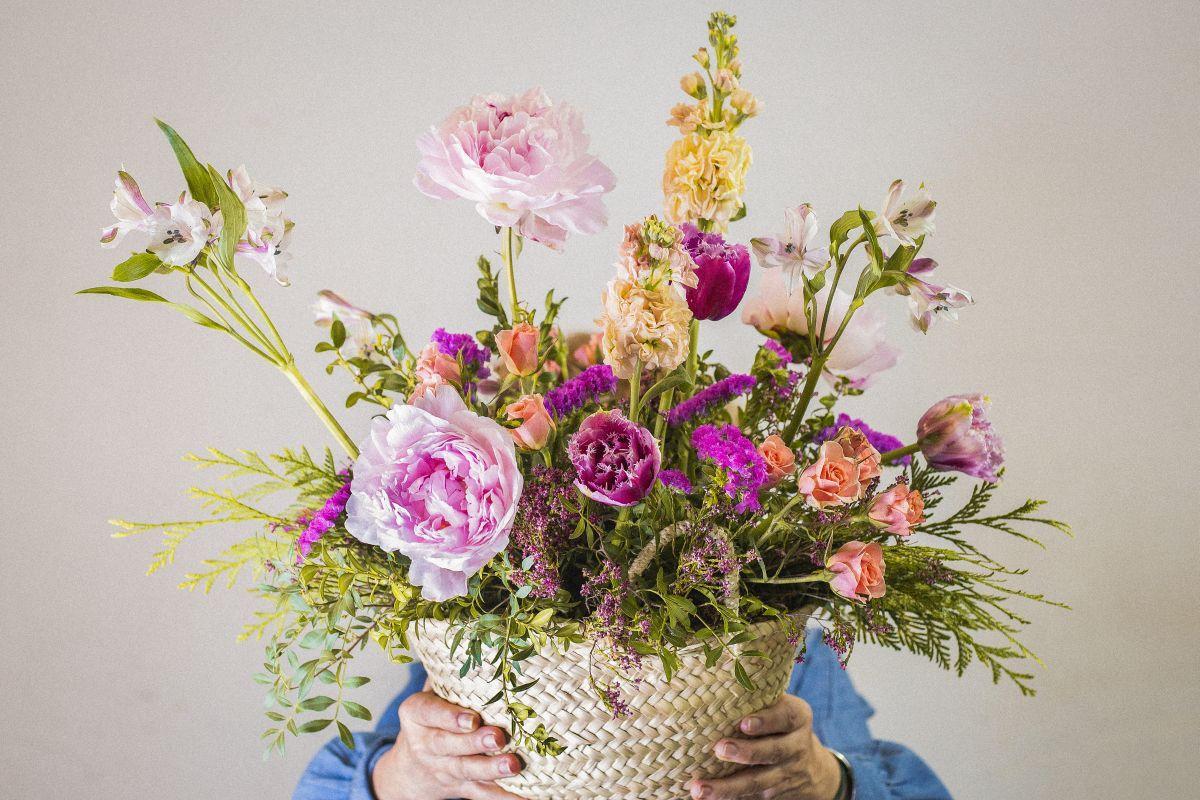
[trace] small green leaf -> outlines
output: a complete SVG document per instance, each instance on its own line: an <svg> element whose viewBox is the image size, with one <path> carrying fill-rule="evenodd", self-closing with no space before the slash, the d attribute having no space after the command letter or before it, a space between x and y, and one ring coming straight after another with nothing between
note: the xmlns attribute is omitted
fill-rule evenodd
<svg viewBox="0 0 1200 800"><path fill-rule="evenodd" d="M346 327L340 319L335 319L331 325L330 334L332 344L339 349L345 343L346 337Z"/></svg>
<svg viewBox="0 0 1200 800"><path fill-rule="evenodd" d="M96 294L107 295L144 302L156 302L165 304L183 314L193 321L205 327L223 331L228 330L225 326L208 317L193 307L169 301L154 292L133 287L103 286L81 290L76 294Z"/></svg>
<svg viewBox="0 0 1200 800"><path fill-rule="evenodd" d="M372 718L371 712L365 707L352 701L346 700L342 700L342 706L349 715L355 718L370 722Z"/></svg>
<svg viewBox="0 0 1200 800"><path fill-rule="evenodd" d="M129 282L136 281L150 274L163 265L158 256L152 253L146 252L135 254L125 261L115 266L111 279L122 282Z"/></svg>
<svg viewBox="0 0 1200 800"><path fill-rule="evenodd" d="M221 262L229 271L233 271L233 259L237 244L246 230L246 215L243 203L233 192L221 174L209 164L207 169L222 215L222 229L217 248Z"/></svg>
<svg viewBox="0 0 1200 800"><path fill-rule="evenodd" d="M299 708L304 711L322 711L335 703L334 699L326 696L314 696L303 701L299 704Z"/></svg>
<svg viewBox="0 0 1200 800"><path fill-rule="evenodd" d="M340 740L348 749L353 750L355 749L355 745L352 733L341 721L337 721L337 726Z"/></svg>
<svg viewBox="0 0 1200 800"><path fill-rule="evenodd" d="M343 681L343 685L348 688L358 688L364 685L370 681L370 677L360 676L348 677Z"/></svg>
<svg viewBox="0 0 1200 800"><path fill-rule="evenodd" d="M830 229L830 240L833 247L837 248L847 240L851 231L859 227L863 223L858 211L846 211L838 220L834 222Z"/></svg>
<svg viewBox="0 0 1200 800"><path fill-rule="evenodd" d="M299 726L298 729L300 733L311 733L320 731L329 726L334 721L331 719L318 719L311 720Z"/></svg>
<svg viewBox="0 0 1200 800"><path fill-rule="evenodd" d="M202 166L186 143L172 127L163 121L156 118L156 122L165 135L177 158L192 196L214 210L217 208L217 198L206 169Z"/></svg>

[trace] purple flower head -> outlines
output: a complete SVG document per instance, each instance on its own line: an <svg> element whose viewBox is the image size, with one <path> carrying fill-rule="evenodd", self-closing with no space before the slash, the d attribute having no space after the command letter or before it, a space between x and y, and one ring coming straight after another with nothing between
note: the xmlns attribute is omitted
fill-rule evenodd
<svg viewBox="0 0 1200 800"><path fill-rule="evenodd" d="M673 407L668 415L668 423L673 426L677 426L709 411L713 408L721 406L750 391L756 385L756 380L753 376L745 374L733 374L710 385Z"/></svg>
<svg viewBox="0 0 1200 800"><path fill-rule="evenodd" d="M814 443L818 444L836 437L838 431L844 427L851 427L861 432L872 446L881 453L900 448L904 444L901 440L888 434L876 431L861 420L853 418L846 414L842 413L837 416L834 425L822 429L817 435ZM911 461L911 456L904 456L894 462L907 466Z"/></svg>
<svg viewBox="0 0 1200 800"><path fill-rule="evenodd" d="M767 338L763 346L777 356L781 365L787 365L793 362L792 356L789 350L783 344L776 340L771 338Z"/></svg>
<svg viewBox="0 0 1200 800"><path fill-rule="evenodd" d="M588 497L606 505L627 507L636 504L649 493L658 477L661 465L661 455L656 441L649 430L630 421L619 411L597 411L585 419L568 444L568 455L576 471L576 487Z"/></svg>
<svg viewBox="0 0 1200 800"><path fill-rule="evenodd" d="M760 508L758 490L768 483L769 476L765 462L752 442L734 425L704 425L697 428L692 434L692 445L700 458L711 462L726 471L725 492L736 501L735 511L739 513Z"/></svg>
<svg viewBox="0 0 1200 800"><path fill-rule="evenodd" d="M693 491L693 487L689 479L686 474L680 471L671 469L664 469L659 474L659 481L666 487L683 494L688 494Z"/></svg>
<svg viewBox="0 0 1200 800"><path fill-rule="evenodd" d="M922 452L931 467L939 471L958 471L991 483L997 481L1003 462L1003 445L988 419L987 410L990 400L982 394L949 396L933 405L918 421L917 434Z"/></svg>
<svg viewBox="0 0 1200 800"><path fill-rule="evenodd" d="M750 270L750 253L744 245L729 245L720 234L700 232L694 225L684 223L681 228L684 234L683 247L691 256L696 266L695 273L698 280L698 286L686 288L686 298L689 308L697 319L720 320L733 312L741 301L746 291Z"/></svg>
<svg viewBox="0 0 1200 800"><path fill-rule="evenodd" d="M617 384L617 378L608 364L598 364L589 367L579 374L555 388L545 393L544 402L548 411L556 418L562 418L580 409L601 396L615 391Z"/></svg>
<svg viewBox="0 0 1200 800"><path fill-rule="evenodd" d="M461 360L466 375L472 375L479 379L486 378L490 372L487 365L491 357L491 352L478 343L473 335L465 333L449 333L443 328L439 328L432 334L431 341L438 346L439 352Z"/></svg>
<svg viewBox="0 0 1200 800"><path fill-rule="evenodd" d="M510 559L524 568L514 570L510 577L513 583L531 586L530 596L540 598L553 598L561 586L559 566L563 552L579 519L577 497L573 484L573 473L569 470L540 466L534 468L527 478L519 503L509 545Z"/></svg>
<svg viewBox="0 0 1200 800"><path fill-rule="evenodd" d="M348 480L344 485L327 500L322 508L309 515L306 527L297 540L298 554L297 561L298 563L308 556L314 544L335 525L337 519L343 514L350 496L350 484Z"/></svg>

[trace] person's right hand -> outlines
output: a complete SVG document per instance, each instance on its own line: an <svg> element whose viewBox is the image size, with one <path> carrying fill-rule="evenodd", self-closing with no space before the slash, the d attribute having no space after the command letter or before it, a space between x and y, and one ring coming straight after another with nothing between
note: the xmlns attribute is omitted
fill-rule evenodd
<svg viewBox="0 0 1200 800"><path fill-rule="evenodd" d="M506 743L505 733L497 727L481 727L478 713L451 704L431 692L426 691L410 695L399 707L400 730L394 746L378 760L372 774L372 785L378 800L520 800L516 796L500 788L494 781L499 778L517 774L521 768L520 760L513 754L495 755Z"/></svg>

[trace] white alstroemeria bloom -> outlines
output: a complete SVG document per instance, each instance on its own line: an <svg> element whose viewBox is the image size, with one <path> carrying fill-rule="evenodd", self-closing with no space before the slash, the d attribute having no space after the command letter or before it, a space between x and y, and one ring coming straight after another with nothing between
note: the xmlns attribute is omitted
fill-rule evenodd
<svg viewBox="0 0 1200 800"><path fill-rule="evenodd" d="M912 324L920 332L927 333L936 317L944 317L951 320L958 320L957 310L972 304L974 300L969 293L950 285L939 285L926 280L937 267L937 262L929 258L923 258L912 261L903 279L891 288L894 293L908 297Z"/></svg>
<svg viewBox="0 0 1200 800"><path fill-rule="evenodd" d="M330 290L324 290L319 293L312 307L316 324L320 327L329 328L335 319L340 320L345 327L346 339L340 350L345 358L354 358L362 355L377 341L377 335L370 312L356 306Z"/></svg>
<svg viewBox="0 0 1200 800"><path fill-rule="evenodd" d="M245 207L247 224L246 231L236 250L236 258L258 265L283 287L291 283L284 273L284 266L291 256L285 252L290 240L293 223L283 215L283 203L287 196L286 191L254 181L243 165L228 173L228 183Z"/></svg>
<svg viewBox="0 0 1200 800"><path fill-rule="evenodd" d="M913 246L917 237L933 233L936 204L923 183L914 195L906 200L900 200L905 186L903 180L896 180L891 185L882 210L873 220L876 234L893 236L904 246Z"/></svg>
<svg viewBox="0 0 1200 800"><path fill-rule="evenodd" d="M205 204L195 200L185 190L175 204L159 204L155 210L152 238L148 250L156 254L164 264L182 266L193 262L208 242L211 222L209 209Z"/></svg>
<svg viewBox="0 0 1200 800"><path fill-rule="evenodd" d="M790 275L801 272L811 277L825 267L829 259L828 247L814 247L820 232L815 213L807 203L785 211L786 231L783 238L769 237L752 238L751 244L760 265L765 268L780 268Z"/></svg>
<svg viewBox="0 0 1200 800"><path fill-rule="evenodd" d="M132 176L122 170L118 174L110 207L117 221L115 225L102 231L101 244L108 249L114 247L128 235L133 233L140 240L134 249L140 249L146 245L155 226L155 210L144 198L137 183Z"/></svg>
<svg viewBox="0 0 1200 800"><path fill-rule="evenodd" d="M245 238L238 243L235 255L239 259L243 259L259 266L281 286L290 286L290 280L285 273L285 268L292 255L287 251L294 225L291 221L280 218L280 227L265 227L256 233L252 233L248 230Z"/></svg>

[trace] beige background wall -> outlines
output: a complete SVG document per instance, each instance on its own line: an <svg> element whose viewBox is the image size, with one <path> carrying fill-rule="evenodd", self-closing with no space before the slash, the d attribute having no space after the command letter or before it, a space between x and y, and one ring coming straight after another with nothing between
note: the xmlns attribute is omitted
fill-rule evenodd
<svg viewBox="0 0 1200 800"><path fill-rule="evenodd" d="M324 287L400 317L411 340L423 340L436 325L473 329L473 259L495 243L469 204L434 204L411 187L416 135L472 93L540 84L583 109L595 149L619 176L606 232L571 242L564 256L532 248L520 268L528 296L558 284L574 297L566 318L580 327L592 319L623 223L656 209L662 156L674 133L663 124L711 3L304 4L7 2L0 25L0 236L4 294L0 592L0 795L15 798L285 798L319 739L298 742L286 758L260 762L259 646L232 642L252 604L241 592L191 596L173 590L183 566L149 580L141 575L156 542L109 540L106 517L186 518L197 513L181 491L197 477L177 456L208 445L273 449L327 438L286 383L228 343L159 309L71 295L104 279L116 259L97 247L114 171L124 163L152 197L167 198L182 185L152 115L171 120L204 158L287 187L297 227L294 286L261 290L314 373L308 303ZM949 279L974 291L979 305L924 339L908 331L897 303L892 328L906 359L857 405L875 426L904 434L929 402L952 392L988 389L1010 453L1004 499L1045 495L1080 534L1041 551L1002 544L993 549L1033 569L1028 583L1075 605L1073 614L1034 608L1030 642L1047 662L1032 701L974 671L961 681L911 657L861 648L851 671L877 709L876 732L914 746L962 798L1105 798L1194 796L1198 689L1196 480L1198 101L1200 3L1040 2L860 3L737 3L748 86L764 100L766 113L745 128L755 150L747 219L733 228L738 239L777 229L784 206L810 200L827 222L846 207L877 205L893 177L929 182L941 204L933 252ZM733 319L705 329L724 359L746 358L757 338ZM401 672L374 658L368 700L381 708ZM186 548L188 563L212 553L231 533ZM316 384L333 403L346 386L318 374ZM366 410L344 415L352 432L364 430Z"/></svg>

